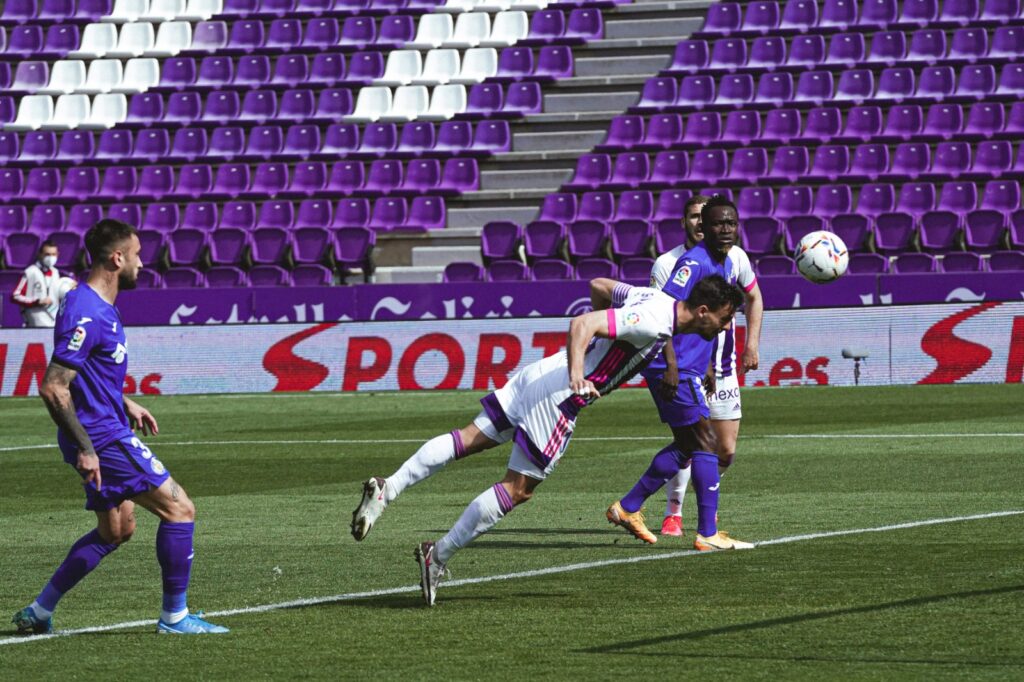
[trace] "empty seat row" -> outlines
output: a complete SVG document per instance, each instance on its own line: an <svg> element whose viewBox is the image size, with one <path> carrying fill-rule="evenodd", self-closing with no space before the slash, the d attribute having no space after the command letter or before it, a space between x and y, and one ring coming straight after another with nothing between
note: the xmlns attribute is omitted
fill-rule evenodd
<svg viewBox="0 0 1024 682"><path fill-rule="evenodd" d="M193 41L192 26L187 20L160 24L158 29L148 22L139 22L121 25L120 30L113 24L96 23L88 24L80 31L77 26L65 24L51 26L44 35L42 27L35 25L23 26L12 30L10 38L0 51L0 58L26 58L67 57L77 59L93 59L105 56L123 58L146 56L159 57L173 56L189 48Z"/></svg>
<svg viewBox="0 0 1024 682"><path fill-rule="evenodd" d="M24 175L21 170L8 168L0 170L0 200L39 203L49 201L84 201L92 198L121 200L129 196L151 201L166 197L201 199L245 197L380 195L395 193L417 194L434 193L456 194L479 189L479 169L475 158L454 157L442 163L436 159L416 159L404 164L400 160L384 159L371 162L368 168L360 161L339 161L330 166L323 162L301 162L292 169L286 163L264 162L251 169L246 163L232 163L215 166L207 164L187 164L176 170L168 165L147 165L140 170L133 166L107 166L102 173L95 167L75 167L63 172L57 168L34 168Z"/></svg>
<svg viewBox="0 0 1024 682"><path fill-rule="evenodd" d="M104 217L118 219L133 225L144 231L168 233L181 229L209 232L231 229L250 232L258 228L272 227L288 230L307 228L369 227L380 230L402 227L406 229L439 229L445 227L446 211L444 198L424 196L411 198L391 197L374 201L367 198L345 198L335 202L325 199L305 199L298 202L271 200L260 204L250 201L230 201L221 205L207 201L191 201L183 205L165 202L133 203L116 203L105 207L92 203L77 204L68 208L58 204L36 205L28 215L22 206L0 206L0 235L31 233L41 237L66 232L83 236L89 228Z"/></svg>
<svg viewBox="0 0 1024 682"><path fill-rule="evenodd" d="M820 4L814 0L786 0L785 4L772 0L759 0L751 3L721 2L712 4L707 13L704 25L699 33L703 35L760 34L779 32L803 32L811 29L826 30L846 30L850 28L861 28L869 30L890 26L903 26L910 27L931 25L960 26L977 22L1004 23L1024 18L1024 12L1020 0L904 0L901 4L895 0L866 0L862 2L851 2L847 0L825 0Z"/></svg>
<svg viewBox="0 0 1024 682"><path fill-rule="evenodd" d="M483 282L589 280L598 277L606 277L629 281L648 281L653 260L645 257L624 259L621 265L604 258L582 258L574 265L558 259L539 259L529 266L517 260L509 259L494 261L485 267L469 262L456 262L448 264L443 273L443 282Z"/></svg>
<svg viewBox="0 0 1024 682"><path fill-rule="evenodd" d="M449 121L436 125L430 122L408 123L400 128L392 123L369 124L362 133L356 124L332 124L322 133L319 126L296 124L285 129L275 125L254 127L250 131L238 126L218 127L209 132L204 128L179 128L172 133L164 128L141 129L133 135L131 130L113 129L100 133L98 141L94 132L80 130L64 132L58 139L57 133L46 131L27 132L22 139L17 132L0 132L0 163L10 166L69 165L100 161L110 163L129 161L148 163L159 161L190 162L201 158L216 162L240 159L290 160L380 157L486 155L511 150L511 134L508 121L480 121L475 126L469 121Z"/></svg>
<svg viewBox="0 0 1024 682"><path fill-rule="evenodd" d="M903 143L897 146L891 157L888 145L875 143L860 144L852 149L844 145L820 145L812 151L803 146L777 146L772 156L764 147L745 147L734 150L731 155L724 149L700 150L690 154L683 150L660 151L652 158L644 152L624 152L615 156L601 153L585 154L579 158L573 180L562 187L569 190L651 188L722 183L730 185L805 182L854 182L879 179L910 180L920 177L940 179L964 177L985 180L1008 175L1024 178L1024 149L1015 155L1010 141L987 141L973 146L966 142L941 142L934 151L925 143Z"/></svg>
<svg viewBox="0 0 1024 682"><path fill-rule="evenodd" d="M175 20L190 21L202 21L222 12L224 0L8 0L0 14L0 23L13 24L23 24L29 22L57 22L74 21L79 22L100 21L118 23L143 21L164 22Z"/></svg>
<svg viewBox="0 0 1024 682"><path fill-rule="evenodd" d="M991 64L963 66L959 73L951 66L928 66L918 72L908 67L892 67L885 69L878 77L869 69L851 69L842 71L837 78L831 71L819 70L805 71L795 76L788 72L767 72L756 81L752 74L729 74L719 77L700 75L684 76L681 80L671 77L659 77L647 81L635 110L700 109L705 107L736 108L747 106L773 107L786 103L802 103L809 106L831 101L858 103L866 100L895 102L913 100L930 103L948 98L1024 100L1024 63L1011 63L1002 66L1000 72Z"/></svg>
<svg viewBox="0 0 1024 682"><path fill-rule="evenodd" d="M275 265L257 265L247 271L235 266L215 266L204 272L191 267L174 267L161 274L148 268L141 271L137 285L141 289L261 287L278 286L300 287L327 286L334 284L334 273L320 264L302 264L289 271Z"/></svg>
<svg viewBox="0 0 1024 682"><path fill-rule="evenodd" d="M3 87L30 94L58 95L76 93L90 94L111 93L138 93L146 91L160 82L160 62L154 58L134 58L124 62L118 59L98 59L87 63L81 60L60 60L51 65L42 61L23 61L17 64L12 80L8 77ZM3 62L0 66L0 79L10 74L9 65Z"/></svg>
<svg viewBox="0 0 1024 682"><path fill-rule="evenodd" d="M885 112L881 106L854 106L845 112L837 107L817 107L805 112L789 108L772 109L764 114L755 110L740 110L727 113L701 111L689 114L685 119L679 114L657 114L646 118L639 115L624 115L613 118L606 141L598 148L612 150L723 147L757 144L771 146L793 142L816 144L832 141L855 142L871 140L889 142L912 140L932 141L958 138L977 140L999 137L1017 139L1024 134L1024 102L1015 102L1006 109L1000 102L977 102L965 112L961 104L944 103L934 104L926 110L921 105L894 105Z"/></svg>
<svg viewBox="0 0 1024 682"><path fill-rule="evenodd" d="M746 70L809 69L822 65L849 66L892 66L898 63L974 62L980 60L1016 60L1024 57L1024 24L991 28L971 27L956 29L948 40L946 32L940 29L919 29L908 34L902 31L880 31L866 37L863 33L836 33L829 37L819 34L800 35L790 39L780 36L762 36L749 41L742 38L720 38L711 42L699 39L684 40L677 44L672 62L664 74Z"/></svg>

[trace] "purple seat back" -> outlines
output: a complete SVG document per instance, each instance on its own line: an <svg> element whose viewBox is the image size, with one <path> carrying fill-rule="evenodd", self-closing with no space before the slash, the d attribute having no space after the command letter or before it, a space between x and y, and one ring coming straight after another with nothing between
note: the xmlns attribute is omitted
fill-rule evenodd
<svg viewBox="0 0 1024 682"><path fill-rule="evenodd" d="M482 255L485 260L512 258L519 243L522 238L522 227L515 223L507 221L492 221L484 225L481 234L481 249Z"/></svg>
<svg viewBox="0 0 1024 682"><path fill-rule="evenodd" d="M602 253L608 234L608 227L606 223L593 220L578 220L569 224L567 234L568 253L572 258L581 258L597 256Z"/></svg>

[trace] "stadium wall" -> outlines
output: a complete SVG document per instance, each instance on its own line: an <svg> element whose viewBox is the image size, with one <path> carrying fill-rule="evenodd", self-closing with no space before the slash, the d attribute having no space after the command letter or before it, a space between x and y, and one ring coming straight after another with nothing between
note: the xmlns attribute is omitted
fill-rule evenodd
<svg viewBox="0 0 1024 682"><path fill-rule="evenodd" d="M124 390L130 394L180 394L297 391L366 391L495 388L519 368L564 347L567 317L476 320L432 320L385 322L136 327L129 329L129 376ZM853 361L842 357L844 347L869 354L861 366L861 385L955 383L1021 383L1024 372L1024 302L986 303L774 311L765 316L759 369L742 378L746 386L784 386L806 384L853 385ZM53 347L50 330L0 330L0 396L35 396ZM740 348L746 333L741 318L737 336Z"/></svg>

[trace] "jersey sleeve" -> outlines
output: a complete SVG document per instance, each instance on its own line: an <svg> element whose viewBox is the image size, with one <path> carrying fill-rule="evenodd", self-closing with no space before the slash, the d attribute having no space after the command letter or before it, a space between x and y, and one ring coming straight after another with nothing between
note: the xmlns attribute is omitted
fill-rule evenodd
<svg viewBox="0 0 1024 682"><path fill-rule="evenodd" d="M612 303L613 307L620 307L625 303L631 291L636 287L620 282L613 287L612 294Z"/></svg>
<svg viewBox="0 0 1024 682"><path fill-rule="evenodd" d="M54 347L52 359L60 364L78 369L82 368L93 349L100 341L100 336L104 325L98 320L94 320L88 316L79 314L72 305L67 307L62 315L58 316L54 330Z"/></svg>
<svg viewBox="0 0 1024 682"><path fill-rule="evenodd" d="M686 300L695 285L703 276L703 269L700 263L692 259L682 258L676 264L670 277L662 289L662 291L677 300Z"/></svg>
<svg viewBox="0 0 1024 682"><path fill-rule="evenodd" d="M674 262L663 254L656 260L651 272L650 283L650 287L655 289L662 290L669 279Z"/></svg>
<svg viewBox="0 0 1024 682"><path fill-rule="evenodd" d="M671 336L675 322L675 302L666 297L656 295L652 297L645 297L629 303L625 307L609 310L609 330L611 338L626 340L638 347L643 346L659 338Z"/></svg>
<svg viewBox="0 0 1024 682"><path fill-rule="evenodd" d="M735 251L735 260L737 268L737 282L745 292L750 292L757 283L756 277L748 255L742 249L734 246L730 251L731 256Z"/></svg>

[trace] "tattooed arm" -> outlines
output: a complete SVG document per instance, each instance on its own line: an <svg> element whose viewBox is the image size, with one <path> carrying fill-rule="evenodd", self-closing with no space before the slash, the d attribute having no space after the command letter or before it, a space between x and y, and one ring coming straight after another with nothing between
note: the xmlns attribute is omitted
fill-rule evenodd
<svg viewBox="0 0 1024 682"><path fill-rule="evenodd" d="M99 460L89 437L76 415L69 388L72 381L77 375L77 371L52 361L47 369L39 391L51 417L58 427L74 441L78 448L78 455L76 467L83 475L86 481L95 483L97 490L101 487Z"/></svg>

